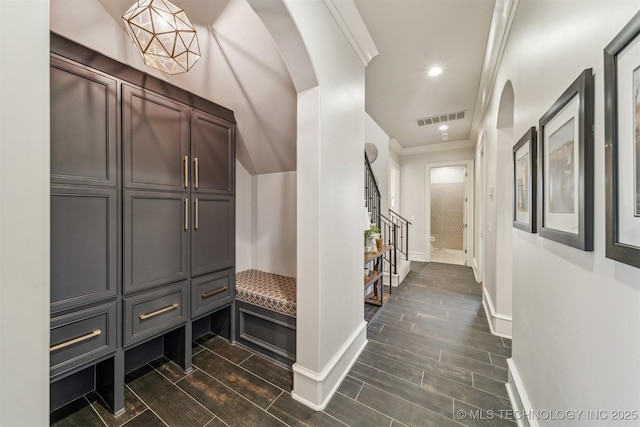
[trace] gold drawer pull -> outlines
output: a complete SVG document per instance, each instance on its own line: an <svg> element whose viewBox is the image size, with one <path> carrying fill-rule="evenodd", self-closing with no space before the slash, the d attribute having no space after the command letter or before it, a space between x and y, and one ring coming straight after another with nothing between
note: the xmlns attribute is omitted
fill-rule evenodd
<svg viewBox="0 0 640 427"><path fill-rule="evenodd" d="M175 303L169 306L147 314L143 314L139 315L139 320L144 320L161 314L175 309L179 306L177 303Z"/></svg>
<svg viewBox="0 0 640 427"><path fill-rule="evenodd" d="M214 290L210 291L206 293L201 294L201 298L204 299L205 299L214 295L224 292L228 290L228 286L222 286L224 287Z"/></svg>
<svg viewBox="0 0 640 427"><path fill-rule="evenodd" d="M194 229L197 230L199 226L199 202L198 198L195 198L195 212Z"/></svg>
<svg viewBox="0 0 640 427"><path fill-rule="evenodd" d="M184 223L184 230L188 230L189 228L189 203L188 198L185 198L184 201L184 208L185 212Z"/></svg>
<svg viewBox="0 0 640 427"><path fill-rule="evenodd" d="M195 181L195 189L198 189L199 185L199 162L198 157L195 157L194 162L195 169L194 173Z"/></svg>
<svg viewBox="0 0 640 427"><path fill-rule="evenodd" d="M49 351L52 352L69 346L89 339L98 336L102 333L101 330L95 330L87 334L70 340L50 347Z"/></svg>
<svg viewBox="0 0 640 427"><path fill-rule="evenodd" d="M188 156L185 156L184 159L184 188L188 188L189 184L189 165Z"/></svg>

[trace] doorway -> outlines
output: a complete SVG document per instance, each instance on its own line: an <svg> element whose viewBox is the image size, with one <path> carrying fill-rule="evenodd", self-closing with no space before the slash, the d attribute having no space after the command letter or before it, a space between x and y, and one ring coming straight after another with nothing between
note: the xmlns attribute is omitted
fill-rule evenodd
<svg viewBox="0 0 640 427"><path fill-rule="evenodd" d="M467 217L467 181L468 173L466 165L459 166L435 167L430 169L430 207L429 211L430 233L428 237L431 262L461 265L467 265L467 235L466 231Z"/></svg>

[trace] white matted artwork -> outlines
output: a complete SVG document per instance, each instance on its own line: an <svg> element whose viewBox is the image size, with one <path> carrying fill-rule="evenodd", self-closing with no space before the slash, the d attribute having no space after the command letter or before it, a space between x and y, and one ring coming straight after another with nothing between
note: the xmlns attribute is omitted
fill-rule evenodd
<svg viewBox="0 0 640 427"><path fill-rule="evenodd" d="M532 233L536 233L536 174L537 152L536 129L533 127L527 131L513 147L514 178L513 183L513 227L521 229Z"/></svg>
<svg viewBox="0 0 640 427"><path fill-rule="evenodd" d="M636 43L632 46L629 46L618 55L618 101L617 105L618 117L618 136L619 140L617 160L618 172L618 239L620 243L640 247L640 114L640 43Z"/></svg>
<svg viewBox="0 0 640 427"><path fill-rule="evenodd" d="M576 140L578 135L578 113L580 104L577 94L555 117L546 124L543 143L545 156L544 187L545 198L544 203L545 210L544 215L546 227L578 235L579 231L579 218L578 214L579 200L579 178L580 174L579 155L579 145Z"/></svg>
<svg viewBox="0 0 640 427"><path fill-rule="evenodd" d="M540 183L538 215L539 227L538 231L541 236L586 251L593 251L593 116L594 82L592 69L586 69L578 77L563 93L543 116L539 122L540 143L539 179Z"/></svg>
<svg viewBox="0 0 640 427"><path fill-rule="evenodd" d="M604 49L605 111L605 162L606 184L606 257L640 268L640 12L638 12Z"/></svg>

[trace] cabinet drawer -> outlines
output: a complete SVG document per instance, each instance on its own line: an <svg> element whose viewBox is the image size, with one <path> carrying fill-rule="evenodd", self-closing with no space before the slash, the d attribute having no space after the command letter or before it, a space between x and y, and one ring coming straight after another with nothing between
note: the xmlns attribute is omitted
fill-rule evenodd
<svg viewBox="0 0 640 427"><path fill-rule="evenodd" d="M235 295L235 269L230 269L203 276L192 280L191 287L191 317L194 318L205 314L225 304L232 302Z"/></svg>
<svg viewBox="0 0 640 427"><path fill-rule="evenodd" d="M162 333L173 327L186 322L188 315L187 280L180 283L157 291L149 292L128 298L124 300L124 347Z"/></svg>
<svg viewBox="0 0 640 427"><path fill-rule="evenodd" d="M51 377L55 376L88 362L95 360L116 350L116 302L57 317L52 318L50 333L50 373Z"/></svg>

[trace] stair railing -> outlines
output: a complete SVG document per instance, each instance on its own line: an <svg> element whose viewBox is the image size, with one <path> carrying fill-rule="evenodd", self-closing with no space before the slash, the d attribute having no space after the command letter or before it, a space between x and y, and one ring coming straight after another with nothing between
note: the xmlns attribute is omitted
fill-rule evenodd
<svg viewBox="0 0 640 427"><path fill-rule="evenodd" d="M403 255L405 260L408 260L409 234L409 227L412 223L397 213L390 209L389 210L389 218L392 223L397 225L398 229L397 244L397 250Z"/></svg>

